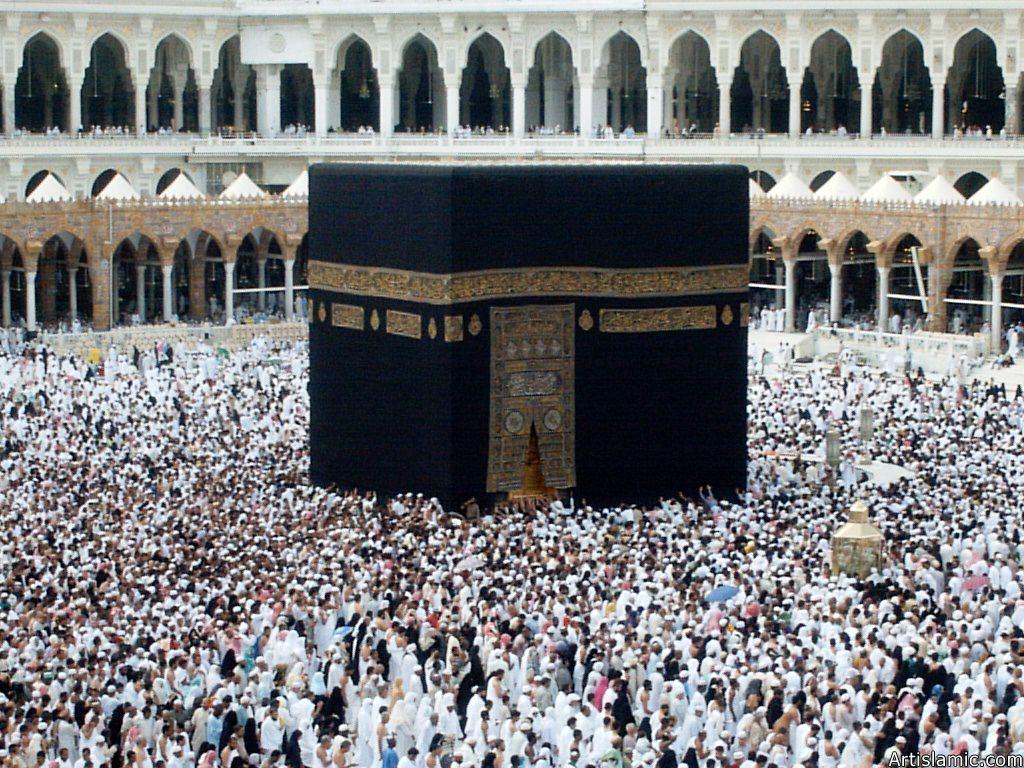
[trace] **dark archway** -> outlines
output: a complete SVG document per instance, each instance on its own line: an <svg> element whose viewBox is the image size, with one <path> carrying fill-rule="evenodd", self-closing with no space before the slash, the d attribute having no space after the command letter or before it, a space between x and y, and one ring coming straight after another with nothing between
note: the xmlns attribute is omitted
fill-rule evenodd
<svg viewBox="0 0 1024 768"><path fill-rule="evenodd" d="M805 69L801 93L801 131L811 128L817 132L832 132L841 128L858 130L860 119L860 93L858 73L852 62L851 44L842 36L833 30L829 30L817 38L812 47L809 66Z"/></svg>
<svg viewBox="0 0 1024 768"><path fill-rule="evenodd" d="M925 63L923 46L918 38L904 29L891 36L883 45L882 62L876 74L873 90L873 132L925 134L931 130L932 92L930 72Z"/></svg>
<svg viewBox="0 0 1024 768"><path fill-rule="evenodd" d="M374 69L369 45L360 38L354 37L340 49L340 130L354 133L361 127L371 127L376 131L380 131L380 95L376 69Z"/></svg>
<svg viewBox="0 0 1024 768"><path fill-rule="evenodd" d="M213 106L213 128L228 132L246 132L255 130L256 120L256 79L255 70L250 66L241 62L240 40L237 34L223 43L218 54L218 66L214 76L211 92L211 99Z"/></svg>
<svg viewBox="0 0 1024 768"><path fill-rule="evenodd" d="M565 39L555 32L550 32L540 40L534 51L533 65L530 69L526 91L525 121L528 130L535 130L542 127L553 131L557 125L568 131L575 123L575 95L574 86L575 72L571 47ZM603 124L606 118L601 114L595 114L593 118ZM581 127L587 130L591 127Z"/></svg>
<svg viewBox="0 0 1024 768"><path fill-rule="evenodd" d="M972 196L988 183L989 179L980 173L972 171L961 175L954 184L954 188L966 198L970 198Z"/></svg>
<svg viewBox="0 0 1024 768"><path fill-rule="evenodd" d="M616 131L627 130L631 128L637 132L644 133L647 129L647 106L646 69L642 64L641 50L635 39L620 30L605 44L602 62L607 71L608 81L607 107L610 123Z"/></svg>
<svg viewBox="0 0 1024 768"><path fill-rule="evenodd" d="M975 28L959 39L954 49L954 61L948 72L947 79L948 98L945 128L948 133L955 126L969 132L984 133L988 128L997 133L1004 127L1006 112L1004 99L1006 95L1002 69L998 65L995 42L986 34Z"/></svg>
<svg viewBox="0 0 1024 768"><path fill-rule="evenodd" d="M481 127L499 130L508 126L511 115L511 93L509 69L506 65L504 50L500 42L487 32L473 41L468 50L466 66L462 73L460 92L460 123L474 128Z"/></svg>
<svg viewBox="0 0 1024 768"><path fill-rule="evenodd" d="M199 124L198 105L198 91L192 66L190 50L183 40L175 34L170 34L159 43L155 52L155 63L150 72L147 88L147 130L168 129L176 131L198 131Z"/></svg>
<svg viewBox="0 0 1024 768"><path fill-rule="evenodd" d="M24 47L22 63L15 86L15 110L14 127L32 132L42 132L55 127L65 132L74 131L78 126L71 126L68 108L70 93L61 61L59 48L54 40L45 33L40 32L32 37Z"/></svg>
<svg viewBox="0 0 1024 768"><path fill-rule="evenodd" d="M131 131L135 123L134 89L130 72L127 66L127 53L121 41L109 33L105 33L94 42L91 49L89 65L86 70L81 92L82 106L82 120L84 128L126 128Z"/></svg>
<svg viewBox="0 0 1024 768"><path fill-rule="evenodd" d="M756 169L749 172L749 177L757 183L765 193L769 192L775 185L777 183L775 178L770 174L760 169Z"/></svg>
<svg viewBox="0 0 1024 768"><path fill-rule="evenodd" d="M439 68L436 48L432 42L421 34L417 34L406 46L403 54L401 71L399 75L400 107L399 125L407 132L433 131L436 126L443 125L445 92L443 74Z"/></svg>
<svg viewBox="0 0 1024 768"><path fill-rule="evenodd" d="M788 116L789 94L787 74L781 63L781 51L778 42L766 32L759 30L746 39L741 49L740 64L735 71L731 92L731 125L744 131L761 130L770 133L785 133L788 129Z"/></svg>
<svg viewBox="0 0 1024 768"><path fill-rule="evenodd" d="M669 70L667 80L671 85L672 103L670 129L674 133L683 131L703 133L712 133L718 118L719 98L716 72L711 63L710 49L706 39L689 30L674 42L669 53Z"/></svg>

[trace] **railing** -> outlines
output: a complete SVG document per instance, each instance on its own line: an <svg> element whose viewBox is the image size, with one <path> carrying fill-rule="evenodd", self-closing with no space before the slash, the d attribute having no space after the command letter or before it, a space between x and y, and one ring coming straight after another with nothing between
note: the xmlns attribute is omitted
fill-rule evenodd
<svg viewBox="0 0 1024 768"><path fill-rule="evenodd" d="M87 357L94 348L104 357L112 344L123 350L134 346L141 351L152 347L161 341L177 344L195 345L204 343L214 348L237 349L246 346L262 334L278 340L301 341L308 338L308 323L294 321L270 323L244 323L231 326L161 324L118 328L108 331L88 331L76 333L43 332L38 336L58 354L70 354Z"/></svg>
<svg viewBox="0 0 1024 768"><path fill-rule="evenodd" d="M815 353L819 355L837 352L839 348L850 349L861 355L869 364L883 366L896 360L899 366L905 365L908 351L911 364L915 369L919 367L930 373L943 373L947 371L951 359L955 361L963 357L972 364L978 362L987 353L987 338L981 334L970 336L944 333L922 332L899 334L844 328L819 327L814 332Z"/></svg>

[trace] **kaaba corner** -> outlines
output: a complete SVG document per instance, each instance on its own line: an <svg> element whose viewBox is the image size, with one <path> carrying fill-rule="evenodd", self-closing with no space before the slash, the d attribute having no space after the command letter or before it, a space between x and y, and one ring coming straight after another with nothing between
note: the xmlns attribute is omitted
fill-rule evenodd
<svg viewBox="0 0 1024 768"><path fill-rule="evenodd" d="M610 165L566 166L450 166L334 164L314 166L310 172L310 326L311 474L314 481L390 493L420 491L455 506L472 497L511 498L573 493L593 504L643 503L708 484L729 494L746 482L746 367L748 186L746 169L734 166Z"/></svg>

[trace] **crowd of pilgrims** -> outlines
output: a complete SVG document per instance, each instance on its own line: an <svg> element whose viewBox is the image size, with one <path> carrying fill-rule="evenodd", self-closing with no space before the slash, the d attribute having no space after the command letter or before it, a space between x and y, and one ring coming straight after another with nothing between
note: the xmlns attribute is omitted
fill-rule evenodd
<svg viewBox="0 0 1024 768"><path fill-rule="evenodd" d="M855 369L751 376L749 488L730 502L726 488L662 500L658 506L591 509L584 501L529 513L501 512L461 520L421 494L385 498L307 485L307 348L261 340L233 354L163 345L137 354L112 348L94 365L29 344L0 354L0 761L5 768L347 768L639 768L867 768L906 754L1024 753L1024 693L1021 399L996 387L882 375ZM848 462L858 450L857 415L865 403L875 410L874 457L912 472L887 488L830 481L787 457L818 452L830 424L842 430ZM866 498L887 540L884 565L862 580L831 571L830 538L856 497ZM734 597L707 600L721 586Z"/></svg>

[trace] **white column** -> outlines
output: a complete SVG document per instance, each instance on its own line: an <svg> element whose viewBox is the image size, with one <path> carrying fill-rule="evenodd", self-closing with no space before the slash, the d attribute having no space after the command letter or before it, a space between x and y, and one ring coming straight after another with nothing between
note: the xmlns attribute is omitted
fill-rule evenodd
<svg viewBox="0 0 1024 768"><path fill-rule="evenodd" d="M1008 135L1016 135L1018 131L1018 90L1016 85L1007 83L1005 87L1005 130Z"/></svg>
<svg viewBox="0 0 1024 768"><path fill-rule="evenodd" d="M159 128L158 98L158 91L160 84L160 76L158 75L154 80L154 87L149 89L147 100L147 128L151 126L155 128Z"/></svg>
<svg viewBox="0 0 1024 768"><path fill-rule="evenodd" d="M993 354L1001 354L1002 316L1002 293L1003 273L994 273L990 275L991 285L991 342Z"/></svg>
<svg viewBox="0 0 1024 768"><path fill-rule="evenodd" d="M653 75L648 77L647 84L647 136L657 139L661 137L663 125L664 111L664 90L662 76Z"/></svg>
<svg viewBox="0 0 1024 768"><path fill-rule="evenodd" d="M874 78L872 72L872 76L860 80L861 105L859 134L861 138L870 139L872 134L873 116L873 90Z"/></svg>
<svg viewBox="0 0 1024 768"><path fill-rule="evenodd" d="M274 136L280 133L280 65L258 65L257 70L257 131L264 136Z"/></svg>
<svg viewBox="0 0 1024 768"><path fill-rule="evenodd" d="M13 133L15 129L15 106L16 102L15 95L15 88L16 80L14 74L3 78L3 132L9 135Z"/></svg>
<svg viewBox="0 0 1024 768"><path fill-rule="evenodd" d="M830 262L829 267L831 273L830 296L830 321L834 323L839 323L842 319L842 264L834 264Z"/></svg>
<svg viewBox="0 0 1024 768"><path fill-rule="evenodd" d="M788 135L792 138L798 138L801 132L801 82L795 82L791 78L789 90L789 106Z"/></svg>
<svg viewBox="0 0 1024 768"><path fill-rule="evenodd" d="M234 315L234 275L235 263L225 261L223 265L225 274L225 322L233 321Z"/></svg>
<svg viewBox="0 0 1024 768"><path fill-rule="evenodd" d="M786 302L785 311L785 331L789 333L794 333L796 329L796 277L795 273L796 259L784 259L785 273L786 280L785 289Z"/></svg>
<svg viewBox="0 0 1024 768"><path fill-rule="evenodd" d="M284 259L285 277L285 320L292 320L294 313L294 269L295 259Z"/></svg>
<svg viewBox="0 0 1024 768"><path fill-rule="evenodd" d="M944 94L945 78L938 78L932 77L933 94L932 109L932 137L936 139L943 139L945 118L944 107Z"/></svg>
<svg viewBox="0 0 1024 768"><path fill-rule="evenodd" d="M135 105L135 130L137 135L145 135L147 127L146 98L146 86L142 74L136 73L134 77L135 83L134 101Z"/></svg>
<svg viewBox="0 0 1024 768"><path fill-rule="evenodd" d="M136 273L137 281L136 285L137 305L137 312L142 323L146 322L145 280L147 266L143 264L141 265L136 265Z"/></svg>
<svg viewBox="0 0 1024 768"><path fill-rule="evenodd" d="M0 297L0 306L2 306L2 314L0 317L3 327L9 327L11 323L11 307L10 270L2 270L0 273L0 293L2 293L2 297Z"/></svg>
<svg viewBox="0 0 1024 768"><path fill-rule="evenodd" d="M314 116L315 132L317 136L326 136L328 131L329 123L328 107L330 78L328 74L328 77L315 79L314 84Z"/></svg>
<svg viewBox="0 0 1024 768"><path fill-rule="evenodd" d="M266 268L267 258L261 258L257 260L257 287L260 289L266 289ZM262 311L265 307L265 294L261 292L257 294L257 307Z"/></svg>
<svg viewBox="0 0 1024 768"><path fill-rule="evenodd" d="M162 288L163 310L163 320L168 323L172 320L174 313L172 290L172 281L173 265L167 264L162 265Z"/></svg>
<svg viewBox="0 0 1024 768"><path fill-rule="evenodd" d="M720 136L727 139L731 131L731 93L732 77L718 76L719 96L719 116L718 121Z"/></svg>
<svg viewBox="0 0 1024 768"><path fill-rule="evenodd" d="M184 125L184 87L183 76L176 75L174 81L174 90L173 127L175 131L180 131ZM179 88L179 80L181 80L181 87Z"/></svg>
<svg viewBox="0 0 1024 768"><path fill-rule="evenodd" d="M77 316L77 281L76 277L78 271L77 267L70 267L68 270L69 286L69 310L70 320L73 322Z"/></svg>
<svg viewBox="0 0 1024 768"><path fill-rule="evenodd" d="M877 266L877 272L878 294L878 327L881 332L887 332L889 315L889 281L890 267L886 266Z"/></svg>
<svg viewBox="0 0 1024 768"><path fill-rule="evenodd" d="M24 271L26 296L25 300L26 306L26 329L30 331L36 331L36 297L35 292L36 276L36 272L32 271Z"/></svg>
<svg viewBox="0 0 1024 768"><path fill-rule="evenodd" d="M517 78L513 78L512 83L512 117L513 135L517 138L521 138L525 135L526 121L526 83L525 79Z"/></svg>
<svg viewBox="0 0 1024 768"><path fill-rule="evenodd" d="M446 111L445 123L445 128L449 136L452 136L452 130L460 124L460 109L459 96L461 75L453 73L445 73L446 97L445 105Z"/></svg>
<svg viewBox="0 0 1024 768"><path fill-rule="evenodd" d="M68 126L68 134L75 136L82 125L81 104L81 90L83 82L83 77L72 77L68 79L69 95Z"/></svg>
<svg viewBox="0 0 1024 768"><path fill-rule="evenodd" d="M780 263L776 261L775 272L775 283L778 287L775 291L775 296L774 300L777 309L784 307L785 299L785 267Z"/></svg>
<svg viewBox="0 0 1024 768"><path fill-rule="evenodd" d="M590 138L594 127L596 123L595 119L594 104L594 85L592 80L581 77L579 82L580 86L578 95L580 112L580 135L585 138Z"/></svg>
<svg viewBox="0 0 1024 768"><path fill-rule="evenodd" d="M208 83L207 85L201 85L198 90L198 130L201 135L209 135L212 124L211 87Z"/></svg>
<svg viewBox="0 0 1024 768"><path fill-rule="evenodd" d="M388 137L393 136L394 126L396 122L395 115L395 94L396 90L393 78L389 77L381 77L379 81L379 124L381 136Z"/></svg>

